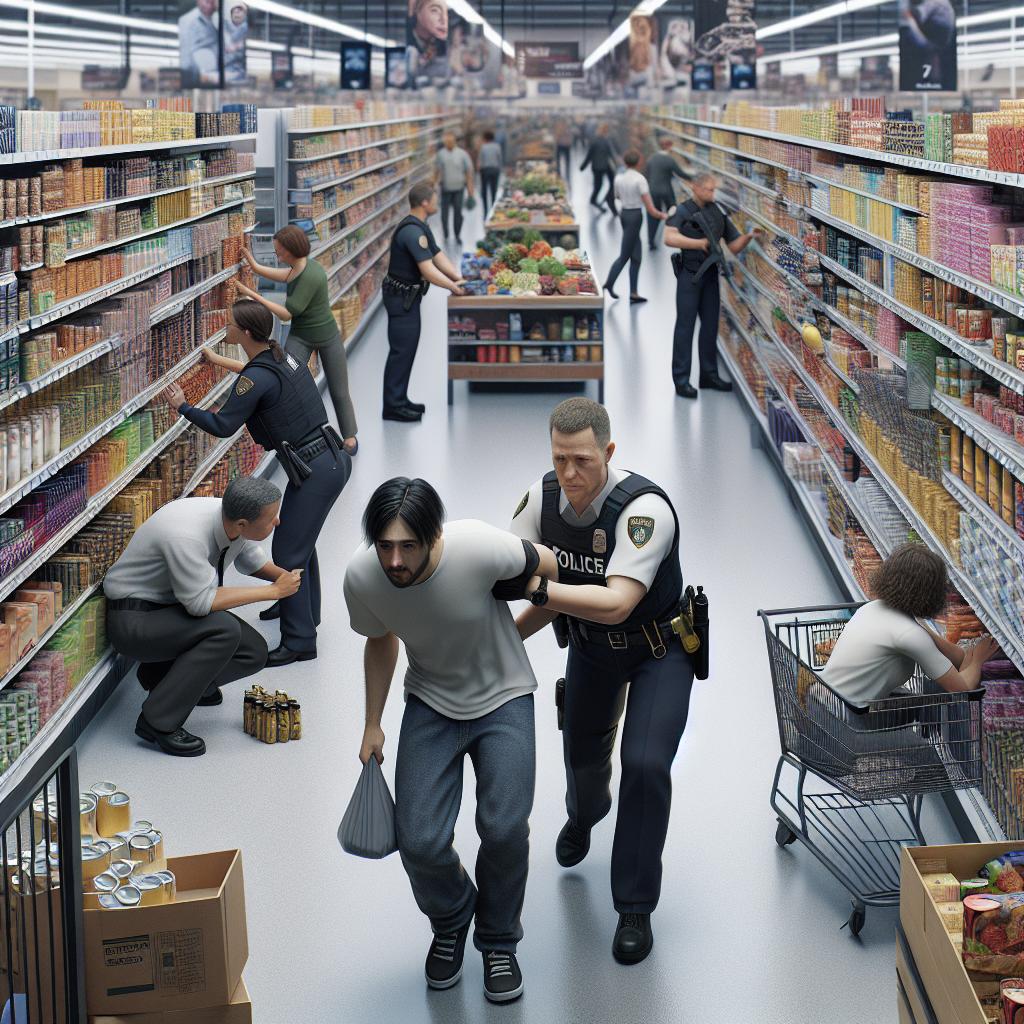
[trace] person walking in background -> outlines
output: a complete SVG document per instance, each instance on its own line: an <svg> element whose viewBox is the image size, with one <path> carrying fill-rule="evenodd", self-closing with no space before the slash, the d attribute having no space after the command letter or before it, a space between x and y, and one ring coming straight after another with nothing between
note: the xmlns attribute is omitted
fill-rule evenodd
<svg viewBox="0 0 1024 1024"><path fill-rule="evenodd" d="M327 274L319 262L309 257L310 243L305 231L295 225L288 225L277 232L273 237L275 253L282 266L274 268L258 264L249 249L243 249L242 256L257 275L286 284L286 301L284 306L265 298L252 289L240 284L240 293L261 303L283 322L292 324L285 349L302 363L308 364L312 352L316 351L326 376L328 389L348 455L355 455L358 449L356 416L350 393L346 352L329 301Z"/></svg>
<svg viewBox="0 0 1024 1024"><path fill-rule="evenodd" d="M571 169L571 150L573 142L573 130L571 124L566 118L558 121L555 127L556 155L556 168L559 174L563 174L564 178L568 181Z"/></svg>
<svg viewBox="0 0 1024 1024"><path fill-rule="evenodd" d="M496 199L502 166L502 154L500 145L495 141L495 133L490 130L485 130L482 136L483 140L478 157L481 182L481 196L483 207L482 212L485 220L489 210Z"/></svg>
<svg viewBox="0 0 1024 1024"><path fill-rule="evenodd" d="M590 144L580 170L585 170L588 166L592 168L594 185L590 198L590 204L601 210L603 202L613 214L617 213L614 195L614 169L619 161L613 145L608 138L609 130L607 123L602 123L597 129L596 135ZM602 184L607 180L607 190L603 200L598 200Z"/></svg>
<svg viewBox="0 0 1024 1024"><path fill-rule="evenodd" d="M643 208L647 209L648 217L656 221L667 219L667 214L655 208L652 202L647 179L637 170L641 155L635 150L629 150L623 157L627 169L615 177L614 184L615 195L621 204L620 221L623 233L619 255L611 268L603 289L614 299L618 297L613 288L619 274L628 260L630 267L630 304L642 303L648 300L638 294L638 282L642 256L641 232L643 219Z"/></svg>
<svg viewBox="0 0 1024 1024"><path fill-rule="evenodd" d="M456 136L449 131L443 137L443 146L438 152L436 161L441 193L441 214L444 242L448 243L450 236L449 228L450 212L452 217L455 241L461 245L461 232L463 221L463 202L465 190L472 198L474 194L473 171L472 160L464 149L456 145Z"/></svg>
<svg viewBox="0 0 1024 1024"><path fill-rule="evenodd" d="M669 135L662 135L658 141L658 151L651 155L645 166L645 173L650 189L651 201L658 211L668 211L677 204L673 183L673 176L686 180L684 173L671 152L674 141ZM648 215L648 231L649 249L656 250L656 239L659 226L664 218Z"/></svg>

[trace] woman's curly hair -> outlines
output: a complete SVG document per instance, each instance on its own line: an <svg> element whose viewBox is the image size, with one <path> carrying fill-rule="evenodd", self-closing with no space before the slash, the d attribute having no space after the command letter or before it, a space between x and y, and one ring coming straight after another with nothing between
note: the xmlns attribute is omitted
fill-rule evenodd
<svg viewBox="0 0 1024 1024"><path fill-rule="evenodd" d="M945 609L948 584L948 575L944 560L921 543L907 543L896 549L879 567L872 580L872 591L874 597L894 609L915 618L935 618Z"/></svg>

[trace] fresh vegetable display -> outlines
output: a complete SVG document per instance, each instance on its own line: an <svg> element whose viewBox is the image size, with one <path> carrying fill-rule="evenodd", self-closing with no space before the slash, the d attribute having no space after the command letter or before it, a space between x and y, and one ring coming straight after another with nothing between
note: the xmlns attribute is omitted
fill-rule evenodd
<svg viewBox="0 0 1024 1024"><path fill-rule="evenodd" d="M534 241L529 248L522 242L507 242L495 237L489 236L479 242L476 253L463 255L460 269L467 293L475 295L559 295L598 294L586 252L576 249L553 248L541 240Z"/></svg>
<svg viewBox="0 0 1024 1024"><path fill-rule="evenodd" d="M518 224L537 224L548 228L575 223L567 198L564 180L547 163L536 162L526 165L523 173L510 178L505 191L492 212L488 227L503 231L512 240ZM514 239L530 246L540 239L540 233L529 229L525 234ZM570 248L576 244L575 236L563 235L561 241L571 240Z"/></svg>

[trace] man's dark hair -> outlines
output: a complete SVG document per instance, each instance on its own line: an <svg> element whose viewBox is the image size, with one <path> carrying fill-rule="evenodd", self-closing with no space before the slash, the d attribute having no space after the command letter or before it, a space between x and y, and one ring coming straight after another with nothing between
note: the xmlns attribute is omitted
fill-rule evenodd
<svg viewBox="0 0 1024 1024"><path fill-rule="evenodd" d="M280 489L270 481L257 477L237 477L228 484L222 499L222 512L225 518L231 521L245 520L251 522L257 520L266 506L280 503L282 495Z"/></svg>
<svg viewBox="0 0 1024 1024"><path fill-rule="evenodd" d="M920 543L907 543L896 549L878 568L872 580L872 596L894 609L915 618L935 618L945 609L948 585L947 569L943 558Z"/></svg>
<svg viewBox="0 0 1024 1024"><path fill-rule="evenodd" d="M495 133L491 130L487 129L482 134L483 140L486 142L490 142L494 141L495 137Z"/></svg>
<svg viewBox="0 0 1024 1024"><path fill-rule="evenodd" d="M421 182L414 185L409 191L408 198L410 208L415 208L420 206L429 200L436 192L435 186L427 182Z"/></svg>
<svg viewBox="0 0 1024 1024"><path fill-rule="evenodd" d="M639 152L635 149L631 149L626 151L623 157L623 161L626 166L634 169L640 162L641 157Z"/></svg>
<svg viewBox="0 0 1024 1024"><path fill-rule="evenodd" d="M399 518L409 527L417 541L422 545L429 546L436 542L441 535L446 514L443 503L434 488L426 481L420 478L395 477L381 484L372 495L365 509L362 522L364 537L369 544L376 543L392 523Z"/></svg>

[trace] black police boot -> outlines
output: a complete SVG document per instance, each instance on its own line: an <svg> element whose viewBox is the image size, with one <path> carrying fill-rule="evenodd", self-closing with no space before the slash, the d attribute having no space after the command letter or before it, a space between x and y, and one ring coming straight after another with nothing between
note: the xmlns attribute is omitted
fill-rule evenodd
<svg viewBox="0 0 1024 1024"><path fill-rule="evenodd" d="M266 664L268 668L285 666L295 662L313 660L317 658L316 648L310 651L295 651L282 644L269 652Z"/></svg>
<svg viewBox="0 0 1024 1024"><path fill-rule="evenodd" d="M471 922L468 923L456 933L435 933L425 963L425 976L428 986L435 989L446 989L455 985L462 975L465 944Z"/></svg>
<svg viewBox="0 0 1024 1024"><path fill-rule="evenodd" d="M155 730L145 719L140 712L135 728L136 735L143 739L155 744L165 753L175 756L190 757L203 755L206 751L205 742L199 737L187 732L183 727L168 733Z"/></svg>
<svg viewBox="0 0 1024 1024"><path fill-rule="evenodd" d="M581 862L588 853L590 845L590 829L581 828L568 821L559 834L556 843L556 858L559 864L564 867L571 867Z"/></svg>
<svg viewBox="0 0 1024 1024"><path fill-rule="evenodd" d="M280 618L280 602L276 600L273 604L259 613L260 620L265 621L271 621Z"/></svg>
<svg viewBox="0 0 1024 1024"><path fill-rule="evenodd" d="M731 382L725 381L716 374L710 374L708 375L702 375L700 379L700 389L710 389L725 392L730 392L734 389Z"/></svg>
<svg viewBox="0 0 1024 1024"><path fill-rule="evenodd" d="M645 959L652 950L654 941L650 914L626 913L620 915L613 943L613 957L620 963L628 965L638 963Z"/></svg>
<svg viewBox="0 0 1024 1024"><path fill-rule="evenodd" d="M211 685L204 693L197 703L197 706L204 707L218 706L223 704L223 694L219 686Z"/></svg>
<svg viewBox="0 0 1024 1024"><path fill-rule="evenodd" d="M688 382L681 385L676 385L675 389L678 396L690 399L696 399L698 396L698 391Z"/></svg>
<svg viewBox="0 0 1024 1024"><path fill-rule="evenodd" d="M523 993L524 985L521 971L515 953L491 950L483 952L484 978L484 995L491 1002L499 1003L508 1002L518 998Z"/></svg>
<svg viewBox="0 0 1024 1024"><path fill-rule="evenodd" d="M384 410L381 419L400 422L418 422L422 417L422 413L418 412L407 406L396 409Z"/></svg>
<svg viewBox="0 0 1024 1024"><path fill-rule="evenodd" d="M405 407L421 415L426 412L426 406L423 404L410 401L406 401Z"/></svg>

